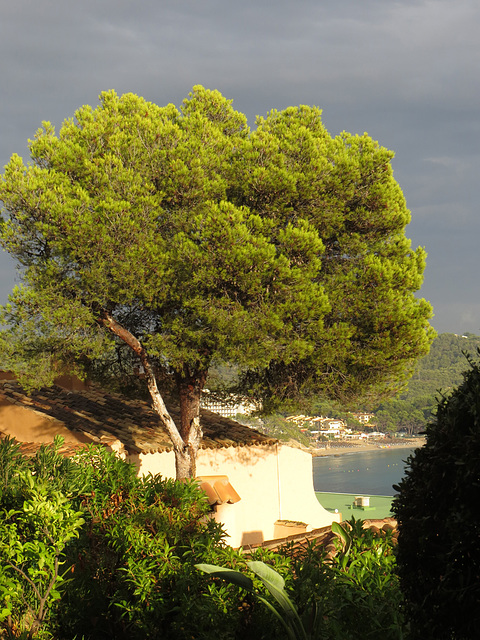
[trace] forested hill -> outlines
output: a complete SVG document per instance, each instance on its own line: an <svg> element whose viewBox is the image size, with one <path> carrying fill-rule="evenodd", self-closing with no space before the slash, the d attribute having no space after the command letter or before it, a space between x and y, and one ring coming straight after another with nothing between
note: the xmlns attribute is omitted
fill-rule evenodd
<svg viewBox="0 0 480 640"><path fill-rule="evenodd" d="M462 373L468 369L469 365L465 353L469 355L476 360L479 358L477 351L480 346L480 336L469 333L462 335L445 333L440 335L433 341L429 354L420 360L405 392L396 398L384 403L375 411L378 428L396 431L403 428L410 432L420 431L424 428L437 404L437 399L441 394L446 395L462 381Z"/></svg>
<svg viewBox="0 0 480 640"><path fill-rule="evenodd" d="M419 361L418 366L419 370L432 370L445 368L450 369L456 368L462 372L465 368L465 357L463 351L474 355L480 345L480 336L469 333L461 335L450 333L444 333L436 337L432 344L429 354Z"/></svg>
<svg viewBox="0 0 480 640"><path fill-rule="evenodd" d="M469 365L464 353L468 354L474 359L480 359L476 351L480 346L480 336L472 334L456 335L449 332L440 335L433 341L429 354L420 360L417 364L415 372L406 389L401 395L378 406L374 411L375 419L371 426L376 430L395 432L405 430L409 433L415 433L423 431L437 405L437 399L442 395L448 395L462 380L462 373L468 369ZM243 423L251 425L279 439L296 439L306 443L305 436L299 433L298 428L285 420L285 413L260 419L237 415L237 419ZM343 419L348 426L354 428L362 428L347 409L337 406L331 401L319 398L310 409L311 415L320 415ZM219 383L221 387L235 379L236 367L218 367L210 377L209 381L210 389L216 390ZM357 411L364 410L371 410L371 407L357 407Z"/></svg>

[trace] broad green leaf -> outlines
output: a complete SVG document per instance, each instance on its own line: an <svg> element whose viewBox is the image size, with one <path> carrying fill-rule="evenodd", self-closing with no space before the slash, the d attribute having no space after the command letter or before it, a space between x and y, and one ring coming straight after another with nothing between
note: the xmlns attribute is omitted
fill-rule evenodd
<svg viewBox="0 0 480 640"><path fill-rule="evenodd" d="M269 582L273 586L279 589L283 589L285 585L285 582L282 576L279 574L272 568L268 565L260 561L248 561L247 565L253 572L265 582Z"/></svg>
<svg viewBox="0 0 480 640"><path fill-rule="evenodd" d="M336 522L332 522L331 529L332 527L332 532L339 536L342 540L344 544L344 552L346 555L350 549L352 542L351 536L350 535L345 528L340 525L340 524Z"/></svg>
<svg viewBox="0 0 480 640"><path fill-rule="evenodd" d="M253 584L252 580L240 572L214 565L206 564L196 564L195 567L199 570L209 574L213 577L219 577L248 591L253 591Z"/></svg>
<svg viewBox="0 0 480 640"><path fill-rule="evenodd" d="M273 569L261 561L250 561L247 564L250 569L261 579L267 589L275 599L282 609L285 614L291 617L296 617L297 613L296 607L288 596L284 588L285 583L283 578Z"/></svg>

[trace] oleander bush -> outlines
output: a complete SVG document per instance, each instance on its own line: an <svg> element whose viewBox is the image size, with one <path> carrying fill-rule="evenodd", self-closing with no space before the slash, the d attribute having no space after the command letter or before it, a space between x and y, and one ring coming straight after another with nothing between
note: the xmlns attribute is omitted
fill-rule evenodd
<svg viewBox="0 0 480 640"><path fill-rule="evenodd" d="M196 562L212 562L247 567L242 555L225 544L223 527L209 517L209 504L195 483L181 483L155 476L138 479L134 468L101 447L92 447L69 459L59 455L60 439L52 447L42 446L34 458L24 458L14 440L0 441L0 508L2 515L0 530L0 625L6 637L17 638L99 639L194 638L213 638L260 637L256 630L264 628L275 631L263 609L225 585L207 585L194 568Z"/></svg>
<svg viewBox="0 0 480 640"><path fill-rule="evenodd" d="M405 476L397 488L398 494L393 503L393 510L399 522L398 568L413 638L469 640L478 637L480 623L480 464L480 365L469 359L471 367L464 375L464 382L448 397L440 400L434 420L427 427L425 445L409 457Z"/></svg>
<svg viewBox="0 0 480 640"><path fill-rule="evenodd" d="M326 549L317 543L303 546L288 545L277 552L260 549L247 555L226 545L223 528L210 518L208 502L195 483L181 483L155 476L138 479L134 468L100 447L93 447L70 459L59 455L59 439L54 446L41 448L33 459L22 456L17 444L9 439L0 442L0 637L65 640L127 640L166 639L187 640L279 640L287 636L280 616L271 608L279 605L270 591L265 592L265 576L277 575L286 598L294 604L306 637L327 640L371 639L380 635L386 640L402 638L401 598L395 573L394 541L390 533L363 529L361 520L336 528L335 541ZM241 589L222 580L208 578L194 567L198 564L217 565L248 575L251 561L262 570L250 576L251 590Z"/></svg>

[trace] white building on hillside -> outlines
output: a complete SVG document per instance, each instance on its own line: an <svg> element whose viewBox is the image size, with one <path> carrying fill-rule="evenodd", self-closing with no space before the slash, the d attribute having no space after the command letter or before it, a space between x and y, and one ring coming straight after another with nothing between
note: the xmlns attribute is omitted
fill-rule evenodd
<svg viewBox="0 0 480 640"><path fill-rule="evenodd" d="M250 415L259 409L259 406L246 398L230 394L228 400L219 399L212 395L210 391L206 389L202 392L201 404L201 408L225 417L234 417L238 414L245 415Z"/></svg>

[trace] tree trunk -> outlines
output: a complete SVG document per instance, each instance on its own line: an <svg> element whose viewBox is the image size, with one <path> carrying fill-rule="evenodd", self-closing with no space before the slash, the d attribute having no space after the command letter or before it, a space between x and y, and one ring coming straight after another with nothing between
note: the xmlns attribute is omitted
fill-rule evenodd
<svg viewBox="0 0 480 640"><path fill-rule="evenodd" d="M156 377L147 352L139 340L129 331L121 326L108 312L104 311L99 314L98 323L113 333L127 344L139 357L145 372L145 376L149 392L152 399L152 407L159 416L164 424L174 448L176 468L176 479L181 480L196 477L196 460L200 443L203 435L200 424L200 397L204 386L208 371L197 371L193 374L182 375L178 373L176 379L180 398L181 424L177 426L170 415L157 386Z"/></svg>
<svg viewBox="0 0 480 640"><path fill-rule="evenodd" d="M179 394L181 419L179 430L184 446L182 451L175 450L176 471L177 479L192 478L196 476L196 461L203 434L200 422L200 399L207 375L207 371L201 371L191 375L182 376L177 374L177 386Z"/></svg>

